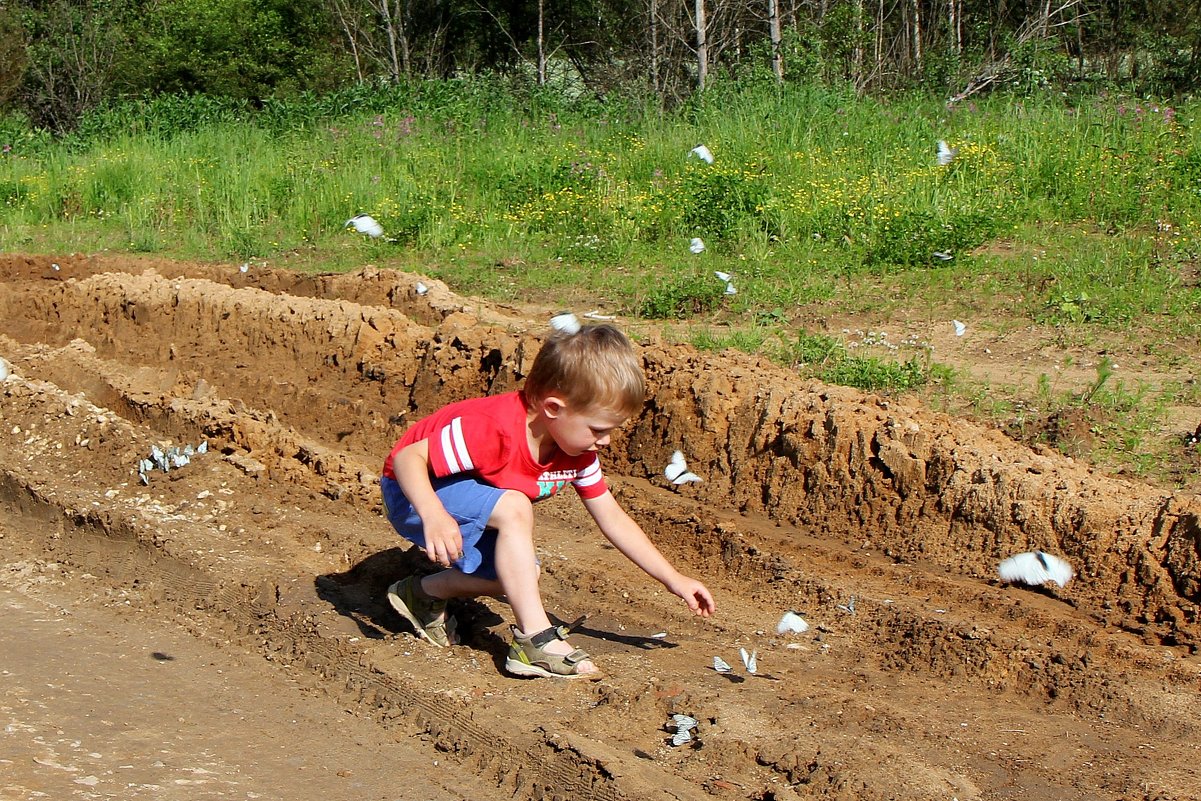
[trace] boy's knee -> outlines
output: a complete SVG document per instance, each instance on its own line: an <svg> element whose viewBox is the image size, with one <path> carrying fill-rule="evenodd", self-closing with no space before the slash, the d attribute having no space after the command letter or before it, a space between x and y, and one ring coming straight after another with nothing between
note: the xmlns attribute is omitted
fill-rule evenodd
<svg viewBox="0 0 1201 801"><path fill-rule="evenodd" d="M526 527L532 527L533 517L533 510L532 503L527 496L520 492L508 490L501 497L494 508L489 520L489 526L500 529L518 525Z"/></svg>

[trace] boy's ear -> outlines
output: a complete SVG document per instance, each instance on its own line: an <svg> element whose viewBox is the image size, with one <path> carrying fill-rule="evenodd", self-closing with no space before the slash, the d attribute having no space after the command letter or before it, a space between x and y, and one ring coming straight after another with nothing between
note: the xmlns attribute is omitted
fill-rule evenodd
<svg viewBox="0 0 1201 801"><path fill-rule="evenodd" d="M567 406L566 401L558 397L552 395L543 399L540 404L541 410L547 418L554 419L560 416L566 410Z"/></svg>

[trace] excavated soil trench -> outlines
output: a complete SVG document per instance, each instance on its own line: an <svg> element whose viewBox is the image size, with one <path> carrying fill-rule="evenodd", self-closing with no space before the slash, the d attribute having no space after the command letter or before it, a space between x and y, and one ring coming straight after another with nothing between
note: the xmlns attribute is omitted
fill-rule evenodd
<svg viewBox="0 0 1201 801"><path fill-rule="evenodd" d="M563 620L591 615L575 638L608 672L596 683L519 681L502 674L509 610L497 602L462 603L456 609L467 642L443 651L418 643L381 600L385 584L425 561L402 546L381 515L375 480L389 446L410 422L451 400L515 388L532 360L546 321L456 297L437 281L368 268L349 275L302 276L282 271L85 257L49 258L0 256L0 352L14 372L0 387L0 503L23 535L0 540L5 560L38 555L89 570L165 620L186 615L191 632L311 674L344 707L428 739L487 789L518 798L1201 799L1201 502L1102 475L1049 451L1031 451L995 432L919 408L807 381L752 357L704 354L638 331L652 397L602 457L616 496L679 567L704 579L718 598L718 616L703 622L607 546L572 496L539 506L539 543L548 608ZM1000 558L1037 548L1064 556L1078 574L1064 589L1003 586L994 575ZM153 448L202 443L210 448L184 466L139 480L138 464ZM677 447L705 482L674 487L661 470ZM673 748L668 719L677 712L699 719L694 742ZM774 624L790 608L813 626L802 635L778 636ZM743 671L738 648L758 651L758 676ZM736 666L730 675L712 670L715 654Z"/></svg>

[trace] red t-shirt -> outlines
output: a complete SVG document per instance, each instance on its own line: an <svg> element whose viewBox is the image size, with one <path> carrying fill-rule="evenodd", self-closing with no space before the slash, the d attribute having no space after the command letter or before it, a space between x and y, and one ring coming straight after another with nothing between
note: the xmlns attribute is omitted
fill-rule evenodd
<svg viewBox="0 0 1201 801"><path fill-rule="evenodd" d="M538 464L530 453L527 436L527 411L520 394L515 391L506 394L465 400L448 405L411 426L393 448L384 465L383 475L395 479L391 461L402 448L422 439L428 440L430 468L435 477L444 477L460 473L474 473L481 481L501 489L520 491L533 501L549 498L570 482L583 499L597 498L608 491L597 455L591 451L573 457L558 450L547 464Z"/></svg>

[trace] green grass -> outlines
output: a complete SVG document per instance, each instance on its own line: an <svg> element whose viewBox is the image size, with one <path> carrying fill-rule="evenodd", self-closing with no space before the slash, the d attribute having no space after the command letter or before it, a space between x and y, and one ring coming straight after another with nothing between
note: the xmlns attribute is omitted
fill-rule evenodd
<svg viewBox="0 0 1201 801"><path fill-rule="evenodd" d="M985 416L1005 413L917 344L833 340L806 329L797 308L885 319L896 310L921 311L930 320L960 316L999 331L1029 323L1056 329L1064 345L1086 346L1136 327L1173 331L1171 341L1142 340L1167 363L1188 364L1194 353L1175 344L1201 335L1201 295L1194 266L1201 248L1201 133L1198 100L1174 106L1116 96L1087 98L990 96L948 109L941 99L914 96L877 99L811 87L719 90L672 113L572 104L536 96L497 100L496 92L463 82L424 86L389 99L366 95L351 102L267 109L257 117L176 101L107 112L82 126L87 135L59 142L1 119L0 190L0 246L9 251L124 251L203 260L255 260L327 270L374 264L407 267L441 278L465 294L603 309L658 321L695 319L694 345L760 352L807 375L876 391L922 391ZM1138 405L1090 403L1137 428L1132 411L1154 405L1148 393L1122 388ZM345 220L365 212L382 222L387 240L372 240L344 230ZM954 163L941 168L933 158L939 138L959 150ZM717 156L712 166L688 156L701 142ZM738 293L727 295L714 270L731 273ZM1069 402L1048 386L1039 390L1062 406ZM1116 383L1098 388L1094 401L1116 392ZM689 252L691 237L704 239L704 253Z"/></svg>

